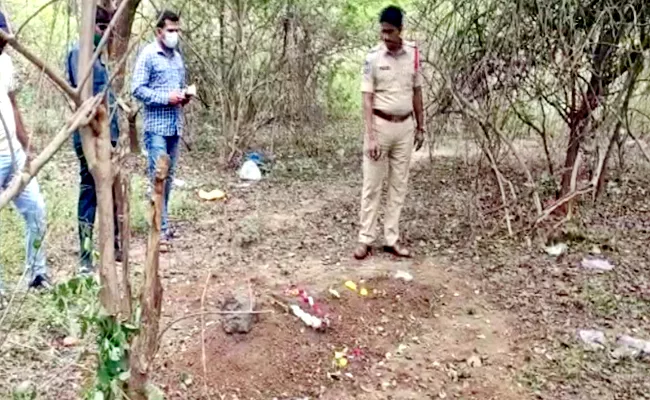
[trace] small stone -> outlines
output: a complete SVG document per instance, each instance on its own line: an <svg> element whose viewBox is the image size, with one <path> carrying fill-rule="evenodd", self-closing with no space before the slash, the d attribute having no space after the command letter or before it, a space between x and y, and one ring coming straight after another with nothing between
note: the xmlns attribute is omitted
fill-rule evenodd
<svg viewBox="0 0 650 400"><path fill-rule="evenodd" d="M578 333L579 338L586 344L590 347L595 349L602 348L606 343L606 339L604 333L600 331L594 330L580 330Z"/></svg>
<svg viewBox="0 0 650 400"><path fill-rule="evenodd" d="M563 254L567 252L568 248L568 246L564 243L559 243L554 245L546 247L545 250L547 254L553 257L558 257Z"/></svg>
<svg viewBox="0 0 650 400"><path fill-rule="evenodd" d="M73 347L78 345L80 341L78 338L70 336L63 338L63 345L66 347Z"/></svg>
<svg viewBox="0 0 650 400"><path fill-rule="evenodd" d="M625 354L631 356L636 356L640 354L645 355L650 355L650 341L643 340L626 335L621 335L617 340L618 349L619 353Z"/></svg>
<svg viewBox="0 0 650 400"><path fill-rule="evenodd" d="M482 366L482 362L480 357L477 355L473 355L467 359L467 363L469 367L474 368L478 368Z"/></svg>
<svg viewBox="0 0 650 400"><path fill-rule="evenodd" d="M409 273L405 271L397 271L394 277L396 278L394 279L399 279L409 282L413 280L413 276Z"/></svg>
<svg viewBox="0 0 650 400"><path fill-rule="evenodd" d="M248 289L241 288L235 293L230 295L223 304L222 311L229 311L244 312L240 314L225 314L223 320L223 329L227 334L240 333L248 333L251 331L255 315L246 312L255 309L255 299L249 297Z"/></svg>
<svg viewBox="0 0 650 400"><path fill-rule="evenodd" d="M584 258L581 262L581 267L591 270L602 271L611 271L615 266L608 261L603 259L595 258Z"/></svg>

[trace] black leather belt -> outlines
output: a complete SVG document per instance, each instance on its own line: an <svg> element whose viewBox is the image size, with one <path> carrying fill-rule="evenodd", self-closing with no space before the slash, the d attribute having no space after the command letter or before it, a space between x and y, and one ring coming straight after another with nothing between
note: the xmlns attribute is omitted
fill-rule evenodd
<svg viewBox="0 0 650 400"><path fill-rule="evenodd" d="M410 113L406 115L393 115L377 109L373 109L373 114L378 117L388 121L391 122L396 122L396 123L405 121L411 117L412 113Z"/></svg>

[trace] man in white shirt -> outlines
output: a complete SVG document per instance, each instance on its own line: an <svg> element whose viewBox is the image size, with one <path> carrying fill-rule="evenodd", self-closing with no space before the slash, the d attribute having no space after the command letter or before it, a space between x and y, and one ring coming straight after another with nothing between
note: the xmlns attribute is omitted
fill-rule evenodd
<svg viewBox="0 0 650 400"><path fill-rule="evenodd" d="M24 168L27 157L25 151L29 149L28 138L23 125L21 115L16 103L15 94L14 67L11 58L4 51L7 44L0 39L0 187L0 191L5 190L15 175L19 173ZM25 221L26 231L26 267L28 271L29 287L34 288L47 288L51 286L47 273L45 251L46 213L45 204L37 181L34 177L20 194L12 200ZM5 17L0 11L0 28L8 33L8 25ZM2 294L2 285L0 280L0 298Z"/></svg>

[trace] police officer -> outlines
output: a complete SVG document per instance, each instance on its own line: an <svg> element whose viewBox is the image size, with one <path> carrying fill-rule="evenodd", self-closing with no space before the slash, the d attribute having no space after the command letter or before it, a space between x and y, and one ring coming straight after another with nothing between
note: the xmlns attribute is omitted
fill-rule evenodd
<svg viewBox="0 0 650 400"><path fill-rule="evenodd" d="M419 150L424 142L422 84L420 57L416 45L402 41L403 13L399 7L390 6L381 11L380 18L382 43L369 52L364 63L361 89L363 94L363 109L365 126L364 145L362 201L361 202L359 245L354 254L355 259L364 259L369 255L372 243L376 240L376 229L382 186L387 174L388 184L388 194L384 222L384 233L387 251L401 257L411 257L410 251L399 242L399 218L406 194L410 162L413 146Z"/></svg>

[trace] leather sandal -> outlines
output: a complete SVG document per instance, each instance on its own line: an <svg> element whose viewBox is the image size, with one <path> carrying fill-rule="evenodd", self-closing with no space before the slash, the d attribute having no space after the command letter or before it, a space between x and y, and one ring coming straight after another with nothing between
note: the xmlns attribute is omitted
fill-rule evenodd
<svg viewBox="0 0 650 400"><path fill-rule="evenodd" d="M386 252L401 258L411 258L412 256L411 252L404 246L398 243L394 244L396 245L390 246L385 246L384 249Z"/></svg>
<svg viewBox="0 0 650 400"><path fill-rule="evenodd" d="M359 244L354 253L354 258L358 260L362 260L366 258L367 258L370 253L370 246L366 244Z"/></svg>

